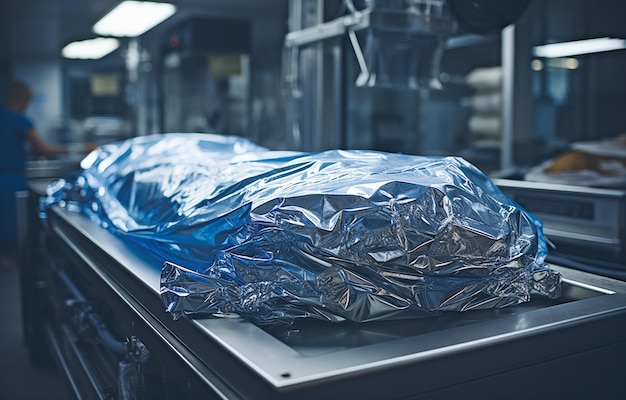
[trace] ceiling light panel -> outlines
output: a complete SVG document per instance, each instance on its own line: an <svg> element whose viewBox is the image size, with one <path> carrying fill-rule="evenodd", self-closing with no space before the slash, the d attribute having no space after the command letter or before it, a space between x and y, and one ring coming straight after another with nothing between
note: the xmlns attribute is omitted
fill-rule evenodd
<svg viewBox="0 0 626 400"><path fill-rule="evenodd" d="M93 29L97 34L106 36L129 37L136 37L141 35L162 22L171 16L176 12L176 8L173 4L165 3L141 1L123 1L94 25Z"/></svg>
<svg viewBox="0 0 626 400"><path fill-rule="evenodd" d="M626 40L617 38L598 38L558 43L548 44L534 47L533 52L536 57L550 58L569 57L579 55L601 52L617 50L626 48Z"/></svg>
<svg viewBox="0 0 626 400"><path fill-rule="evenodd" d="M72 42L65 46L62 50L63 57L73 59L99 59L107 55L115 50L119 47L119 41L114 38L96 38L87 40Z"/></svg>

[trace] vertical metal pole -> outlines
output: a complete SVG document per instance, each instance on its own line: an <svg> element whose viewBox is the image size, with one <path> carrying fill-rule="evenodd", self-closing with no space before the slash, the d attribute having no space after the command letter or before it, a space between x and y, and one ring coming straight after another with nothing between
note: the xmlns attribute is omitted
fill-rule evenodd
<svg viewBox="0 0 626 400"><path fill-rule="evenodd" d="M315 151L322 149L324 142L322 135L322 122L324 115L324 44L322 41L305 46L287 49L286 56L288 65L288 77L287 118L289 147L296 150ZM289 4L290 31L296 31L321 24L323 20L324 0L292 0Z"/></svg>
<svg viewBox="0 0 626 400"><path fill-rule="evenodd" d="M503 29L501 36L502 79L502 131L501 146L500 169L504 170L513 168L513 148L514 126L514 88L515 66L515 26L511 25Z"/></svg>
<svg viewBox="0 0 626 400"><path fill-rule="evenodd" d="M345 87L343 76L344 78L343 52L342 43L340 42L332 47L332 60L333 64L332 69L332 81L333 83L332 94L335 104L332 116L332 123L331 134L334 136L331 138L332 147L346 149L346 134L344 125L346 108L345 109L344 85Z"/></svg>
<svg viewBox="0 0 626 400"><path fill-rule="evenodd" d="M315 77L315 93L312 94L315 104L313 112L314 118L313 125L313 129L311 130L313 146L312 150L319 151L324 149L322 126L323 126L322 121L324 117L324 46L324 42L320 41L315 46L316 51L315 58L316 67L313 73ZM323 18L324 0L317 0L316 3L315 15L316 23L319 24L323 23Z"/></svg>

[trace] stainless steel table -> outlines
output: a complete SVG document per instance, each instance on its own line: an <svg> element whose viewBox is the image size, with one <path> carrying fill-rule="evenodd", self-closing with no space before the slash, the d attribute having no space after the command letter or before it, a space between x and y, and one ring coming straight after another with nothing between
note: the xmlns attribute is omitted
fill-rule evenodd
<svg viewBox="0 0 626 400"><path fill-rule="evenodd" d="M78 397L101 397L108 392L120 398L113 387L121 380L117 364L130 356L102 350L103 334L93 334L93 323L82 330L73 303L88 304L77 308L96 316L96 327L101 327L112 340L124 344L140 343L151 352L149 360L133 363L135 385L129 385L138 398L316 399L327 398L391 399L448 399L458 396L469 398L563 398L567 396L600 398L624 391L623 377L626 373L626 282L553 265L564 277L563 296L555 300L537 298L528 303L503 309L476 311L415 320L361 324L302 320L290 326L259 327L241 318L184 318L174 321L166 312L158 294L161 262L139 248L102 228L82 215L55 206L48 215L49 230L43 245L47 248L46 259L33 267L47 289L28 300L48 304L43 315L37 315L56 358L66 371Z"/></svg>

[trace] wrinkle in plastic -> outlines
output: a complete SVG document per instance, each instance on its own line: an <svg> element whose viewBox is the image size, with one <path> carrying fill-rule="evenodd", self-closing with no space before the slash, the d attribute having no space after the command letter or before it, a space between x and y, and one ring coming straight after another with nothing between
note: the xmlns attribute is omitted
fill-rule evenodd
<svg viewBox="0 0 626 400"><path fill-rule="evenodd" d="M164 261L161 273L160 294L167 310L176 318L184 314L211 315L239 314L257 323L288 323L297 318L310 317L331 321L349 320L358 322L421 317L445 312L504 307L529 301L534 293L553 298L560 296L560 275L545 263L547 248L540 221L509 199L483 173L461 158L416 156L367 151L329 151L311 154L271 151L239 137L199 134L171 134L140 137L102 146L83 160L81 172L50 185L43 207L58 204L84 213L114 233L133 240Z"/></svg>

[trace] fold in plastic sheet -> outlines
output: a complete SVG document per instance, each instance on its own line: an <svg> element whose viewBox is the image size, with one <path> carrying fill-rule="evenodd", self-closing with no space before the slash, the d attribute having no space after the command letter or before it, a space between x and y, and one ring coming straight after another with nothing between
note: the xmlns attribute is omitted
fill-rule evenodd
<svg viewBox="0 0 626 400"><path fill-rule="evenodd" d="M330 151L311 154L270 151L241 138L198 134L170 134L141 137L102 146L82 161L83 171L50 185L42 206L57 204L84 213L113 232L139 244L164 261L161 273L161 295L167 310L175 317L185 314L218 315L236 313L257 323L290 323L296 318L313 317L331 321L351 320L359 322L420 317L444 312L503 307L528 301L534 293L555 298L560 295L560 275L544 262L548 251L540 222L501 192L484 174L459 157L425 157L367 151Z"/></svg>

